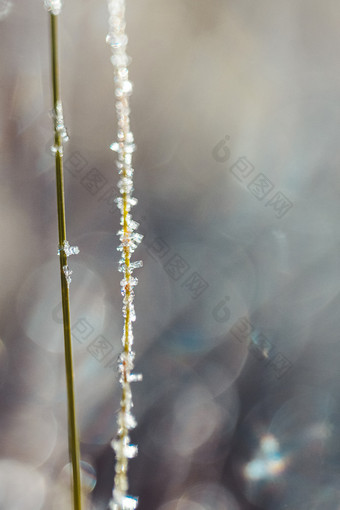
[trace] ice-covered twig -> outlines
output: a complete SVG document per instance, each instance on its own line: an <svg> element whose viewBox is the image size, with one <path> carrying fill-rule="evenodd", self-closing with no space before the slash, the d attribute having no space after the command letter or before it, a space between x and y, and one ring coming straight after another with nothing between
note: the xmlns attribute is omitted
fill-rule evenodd
<svg viewBox="0 0 340 510"><path fill-rule="evenodd" d="M110 504L111 510L135 510L138 500L128 495L128 479L127 474L128 460L137 454L137 446L130 444L129 431L136 426L136 421L131 411L132 405L131 382L141 381L141 375L132 373L134 365L133 336L132 322L136 319L134 307L134 288L138 282L137 278L133 276L133 271L142 266L142 261L131 262L131 256L142 240L143 236L135 232L139 225L133 220L130 212L132 207L137 204L137 200L132 196L133 182L132 154L136 148L133 135L130 129L130 118L129 97L132 92L132 84L129 79L127 66L130 60L126 53L126 47L128 39L125 30L125 0L108 0L109 18L109 32L106 40L112 50L111 62L114 68L115 94L115 103L118 127L117 134L117 141L111 144L110 148L117 153L117 166L120 177L118 184L121 195L115 200L121 213L119 236L120 242L118 249L122 253L118 270L124 274L121 283L121 291L123 298L123 305L122 310L124 321L124 326L122 339L123 351L119 359L120 382L122 387L121 405L118 415L118 431L117 438L111 443L116 455L116 461L113 494Z"/></svg>

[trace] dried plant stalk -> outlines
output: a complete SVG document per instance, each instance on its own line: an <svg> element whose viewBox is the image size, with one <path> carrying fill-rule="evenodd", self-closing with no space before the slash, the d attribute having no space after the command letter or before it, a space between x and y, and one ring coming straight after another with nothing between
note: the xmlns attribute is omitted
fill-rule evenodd
<svg viewBox="0 0 340 510"><path fill-rule="evenodd" d="M122 387L121 402L120 410L118 414L118 431L117 438L111 442L116 455L113 495L110 505L112 510L133 510L137 505L137 498L128 495L128 481L127 472L129 459L137 455L138 447L130 443L129 431L136 426L136 421L131 412L132 405L131 382L140 381L141 375L132 373L134 364L133 337L132 322L136 320L134 308L134 288L138 281L133 275L133 270L142 266L142 261L131 262L131 256L141 241L143 236L136 232L139 225L132 218L130 212L132 207L137 204L137 200L132 197L133 182L132 154L135 149L134 138L130 128L130 120L129 97L132 91L132 85L129 80L127 66L129 62L129 58L126 53L127 37L125 31L125 0L108 0L109 16L109 33L107 37L107 43L111 46L112 52L111 61L114 68L115 94L116 100L115 104L118 124L117 141L111 145L111 150L118 152L117 166L120 177L118 184L121 196L116 199L117 205L121 213L121 228L118 233L120 243L118 250L122 252L119 269L124 274L121 283L121 291L123 298L123 312L124 324L122 341L123 349L119 359L120 382Z"/></svg>
<svg viewBox="0 0 340 510"><path fill-rule="evenodd" d="M45 6L49 12L50 18L52 74L53 104L54 138L54 144L51 149L55 156L58 223L59 247L58 252L60 260L61 289L63 316L64 342L68 413L69 445L69 452L72 468L73 492L73 502L74 510L81 510L80 452L76 421L74 386L74 378L72 354L71 329L69 295L69 287L71 280L71 271L68 266L68 256L79 253L79 248L70 246L66 238L66 228L64 194L63 165L63 144L68 138L64 124L60 91L59 76L58 47L58 17L61 10L61 0L45 0Z"/></svg>

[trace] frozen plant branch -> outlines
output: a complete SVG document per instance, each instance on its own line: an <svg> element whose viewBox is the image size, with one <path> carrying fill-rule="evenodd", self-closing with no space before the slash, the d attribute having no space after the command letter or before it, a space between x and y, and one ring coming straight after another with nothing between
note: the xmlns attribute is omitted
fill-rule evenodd
<svg viewBox="0 0 340 510"><path fill-rule="evenodd" d="M123 351L119 358L120 383L122 388L120 407L118 415L118 429L117 438L111 443L116 455L116 459L113 494L110 506L112 510L134 510L138 504L138 499L128 495L128 461L137 455L138 449L136 445L130 444L129 431L136 426L136 421L131 411L132 404L131 382L140 381L141 375L132 373L134 365L133 336L132 324L136 319L134 307L134 288L138 282L137 278L133 276L133 271L142 266L142 261L131 262L131 256L142 240L143 236L136 232L139 225L133 220L130 212L132 207L137 204L137 200L132 196L133 182L132 154L135 149L134 138L130 128L130 118L129 97L132 92L132 84L129 80L127 67L130 60L126 53L126 47L128 39L125 30L125 0L108 0L109 18L109 32L106 40L112 51L111 61L114 68L115 96L115 104L118 124L117 139L110 147L113 151L117 152L117 166L120 177L118 184L120 195L116 200L117 205L121 213L120 223L122 228L118 231L120 242L118 250L122 252L118 270L123 273L123 278L120 283L123 300L122 310L124 322L122 341Z"/></svg>

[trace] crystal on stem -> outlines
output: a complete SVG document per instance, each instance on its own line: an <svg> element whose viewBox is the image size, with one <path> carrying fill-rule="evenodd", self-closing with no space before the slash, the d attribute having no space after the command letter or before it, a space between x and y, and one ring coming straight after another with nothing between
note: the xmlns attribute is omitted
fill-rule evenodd
<svg viewBox="0 0 340 510"><path fill-rule="evenodd" d="M123 351L118 360L118 364L122 389L121 408L118 414L118 436L112 441L112 446L116 454L116 460L113 495L110 505L112 510L134 510L137 505L137 499L127 495L128 487L127 468L129 459L133 458L137 453L137 446L130 444L129 430L136 426L136 421L131 412L133 404L130 383L141 380L141 375L131 373L134 367L133 336L132 324L136 318L134 306L134 288L139 281L132 274L135 269L142 267L142 261L131 262L131 256L142 240L143 236L135 231L139 225L132 218L130 212L132 207L137 204L137 200L131 194L133 190L133 178L132 155L136 149L133 135L130 128L130 115L129 99L133 89L127 67L131 60L126 53L126 47L128 40L125 30L125 0L108 0L109 18L109 32L106 40L112 51L111 61L114 69L115 97L115 106L118 126L117 133L117 141L113 142L109 148L118 154L116 164L120 178L118 185L120 196L115 200L121 215L120 222L121 228L118 233L120 243L117 249L122 252L118 270L124 275L121 281L121 292L123 300L122 312L124 323L122 340Z"/></svg>
<svg viewBox="0 0 340 510"><path fill-rule="evenodd" d="M62 246L59 246L58 251L58 255L60 255L61 251L64 251L65 255L68 257L72 255L79 254L79 250L78 246L70 246L69 242L66 240L65 240Z"/></svg>
<svg viewBox="0 0 340 510"><path fill-rule="evenodd" d="M62 1L60 0L44 0L44 4L47 10L51 12L55 15L59 15L61 11L62 5Z"/></svg>
<svg viewBox="0 0 340 510"><path fill-rule="evenodd" d="M63 270L67 284L68 287L68 289L72 280L71 278L71 274L73 274L73 271L69 269L68 265L64 265L63 268Z"/></svg>

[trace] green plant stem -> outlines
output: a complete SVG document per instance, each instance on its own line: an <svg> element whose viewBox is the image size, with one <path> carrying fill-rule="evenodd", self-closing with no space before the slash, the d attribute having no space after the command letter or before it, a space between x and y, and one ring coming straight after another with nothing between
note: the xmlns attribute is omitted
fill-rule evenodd
<svg viewBox="0 0 340 510"><path fill-rule="evenodd" d="M76 417L74 387L74 380L70 320L69 290L63 269L67 264L67 257L64 250L60 248L60 264L61 286L63 317L65 360L68 412L69 453L72 466L73 480L73 500L74 510L81 510L81 491L80 468L80 452L76 421ZM58 222L59 248L63 246L66 239L66 229L64 195L63 163L62 146L63 141L60 133L56 128L56 120L55 123L55 147L61 149L56 151L55 155ZM57 112L57 105L61 102L59 82L58 45L58 16L50 13L51 30L52 72L53 96L53 101L54 111Z"/></svg>

